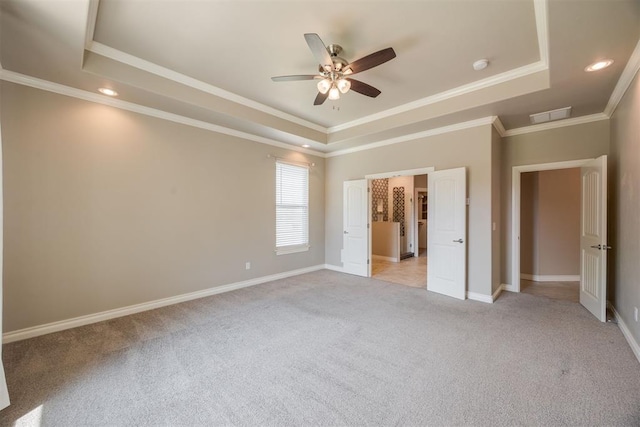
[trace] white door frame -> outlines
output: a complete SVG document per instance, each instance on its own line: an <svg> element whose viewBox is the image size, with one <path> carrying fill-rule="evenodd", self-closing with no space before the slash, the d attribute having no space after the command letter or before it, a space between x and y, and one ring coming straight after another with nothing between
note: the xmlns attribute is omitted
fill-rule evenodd
<svg viewBox="0 0 640 427"><path fill-rule="evenodd" d="M577 160L538 164L518 166L512 167L512 201L511 218L512 222L511 245L511 284L504 286L505 291L520 292L520 231L520 220L521 208L520 204L521 190L521 174L527 172L563 169L578 168L593 160L594 159L582 159Z"/></svg>
<svg viewBox="0 0 640 427"><path fill-rule="evenodd" d="M368 181L368 187L371 188L371 181L375 179L380 179L397 177L402 176L411 176L427 174L431 172L435 171L435 167L425 167L423 168L411 169L407 170L395 171L365 175L365 177ZM369 226L368 247L369 252L368 255L368 259L372 260L372 226ZM367 211L368 219L370 221L372 216L371 197L371 193L369 192ZM368 277L371 277L372 273L372 262L370 260L368 269Z"/></svg>

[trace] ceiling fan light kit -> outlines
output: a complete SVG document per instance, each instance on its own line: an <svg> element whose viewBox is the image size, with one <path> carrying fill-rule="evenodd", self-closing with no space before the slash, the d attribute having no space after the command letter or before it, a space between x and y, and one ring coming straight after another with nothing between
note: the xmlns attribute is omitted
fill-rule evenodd
<svg viewBox="0 0 640 427"><path fill-rule="evenodd" d="M340 98L340 92L337 87L335 87L335 85L330 89L328 98L331 100L336 100Z"/></svg>
<svg viewBox="0 0 640 427"><path fill-rule="evenodd" d="M332 85L331 81L330 81L326 79L323 79L318 82L317 87L319 92L323 94L325 94L331 89Z"/></svg>
<svg viewBox="0 0 640 427"><path fill-rule="evenodd" d="M364 71L382 64L396 57L395 51L390 47L376 52L350 63L338 56L343 50L341 46L336 44L325 45L317 34L307 32L304 36L311 51L318 61L319 65L319 75L295 75L271 77L274 82L321 79L317 84L318 93L313 105L322 105L327 98L331 100L338 100L341 93L345 94L350 90L374 98L382 92L363 82L350 78L351 75Z"/></svg>
<svg viewBox="0 0 640 427"><path fill-rule="evenodd" d="M338 88L340 92L344 94L348 92L351 86L351 84L349 80L342 78L344 79L339 79L337 82L337 88Z"/></svg>

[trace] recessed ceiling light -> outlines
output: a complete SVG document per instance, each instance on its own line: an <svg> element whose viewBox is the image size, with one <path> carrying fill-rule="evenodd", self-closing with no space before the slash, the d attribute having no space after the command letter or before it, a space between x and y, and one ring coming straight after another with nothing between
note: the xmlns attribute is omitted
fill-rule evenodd
<svg viewBox="0 0 640 427"><path fill-rule="evenodd" d="M100 88L97 90L103 94L109 96L117 96L118 94L115 90L108 88Z"/></svg>
<svg viewBox="0 0 640 427"><path fill-rule="evenodd" d="M308 144L303 144L302 147L304 148L308 148L311 146Z"/></svg>
<svg viewBox="0 0 640 427"><path fill-rule="evenodd" d="M587 72L591 72L600 70L610 66L610 65L614 63L614 60L610 59L606 59L594 63L586 67L585 70Z"/></svg>
<svg viewBox="0 0 640 427"><path fill-rule="evenodd" d="M488 66L489 62L487 59L480 59L482 60L475 61L473 64L473 69L477 71L483 70L484 69Z"/></svg>

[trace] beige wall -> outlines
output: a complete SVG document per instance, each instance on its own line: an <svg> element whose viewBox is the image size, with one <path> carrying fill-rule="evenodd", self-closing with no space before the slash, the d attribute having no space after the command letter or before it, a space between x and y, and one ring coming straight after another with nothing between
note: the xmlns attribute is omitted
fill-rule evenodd
<svg viewBox="0 0 640 427"><path fill-rule="evenodd" d="M595 158L608 153L609 145L609 120L603 120L594 122L508 137L503 139L502 161L502 198L501 202L502 224L502 281L506 284L511 284L511 241L512 237L511 228L511 202L512 192L511 183L512 171L514 166L550 163L563 161Z"/></svg>
<svg viewBox="0 0 640 427"><path fill-rule="evenodd" d="M372 254L375 256L380 256L386 258L392 258L396 262L400 262L400 227L398 222L390 222L376 221L372 223Z"/></svg>
<svg viewBox="0 0 640 427"><path fill-rule="evenodd" d="M610 278L608 298L613 304L635 339L636 343L640 343L640 323L635 321L633 311L635 306L640 309L640 136L640 79L637 75L611 118L611 149L609 179L610 196L609 201L609 243L614 249L608 252Z"/></svg>
<svg viewBox="0 0 640 427"><path fill-rule="evenodd" d="M537 257L538 262L536 275L580 275L580 205L581 181L579 168L568 169L543 171L538 174L539 182L538 186L537 237L538 241L537 248L538 252Z"/></svg>
<svg viewBox="0 0 640 427"><path fill-rule="evenodd" d="M52 322L324 263L324 159L281 149L38 90L3 82L2 87L5 222L4 317L5 332ZM310 171L310 252L275 256L274 161L267 154L317 163ZM246 261L251 262L251 270L244 270Z"/></svg>
<svg viewBox="0 0 640 427"><path fill-rule="evenodd" d="M535 213L537 209L537 196L538 172L529 172L521 174L521 194L520 201L521 205L520 226L520 269L522 274L534 275L536 270L537 261L535 258L537 251L536 245L538 240L535 239L536 229Z"/></svg>
<svg viewBox="0 0 640 427"><path fill-rule="evenodd" d="M340 253L342 246L342 189L344 180L363 179L366 174L390 172L433 166L438 170L461 167L467 167L467 193L471 200L468 210L468 267L467 271L468 283L468 291L488 295L492 294L491 213L491 125L483 125L478 127L354 153L328 158L326 164L326 263L341 267Z"/></svg>
<svg viewBox="0 0 640 427"><path fill-rule="evenodd" d="M538 276L580 275L580 168L573 168L525 173L521 175L521 273Z"/></svg>

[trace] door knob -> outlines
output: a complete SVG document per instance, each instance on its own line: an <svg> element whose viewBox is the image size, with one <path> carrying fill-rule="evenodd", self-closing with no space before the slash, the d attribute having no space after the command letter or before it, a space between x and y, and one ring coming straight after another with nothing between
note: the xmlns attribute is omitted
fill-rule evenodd
<svg viewBox="0 0 640 427"><path fill-rule="evenodd" d="M349 234L348 231L345 230L343 233L345 234Z"/></svg>
<svg viewBox="0 0 640 427"><path fill-rule="evenodd" d="M602 248L600 244L596 245L592 245L589 247L600 250Z"/></svg>
<svg viewBox="0 0 640 427"><path fill-rule="evenodd" d="M461 239L456 239L458 240L453 240L454 243L463 243L463 240Z"/></svg>

